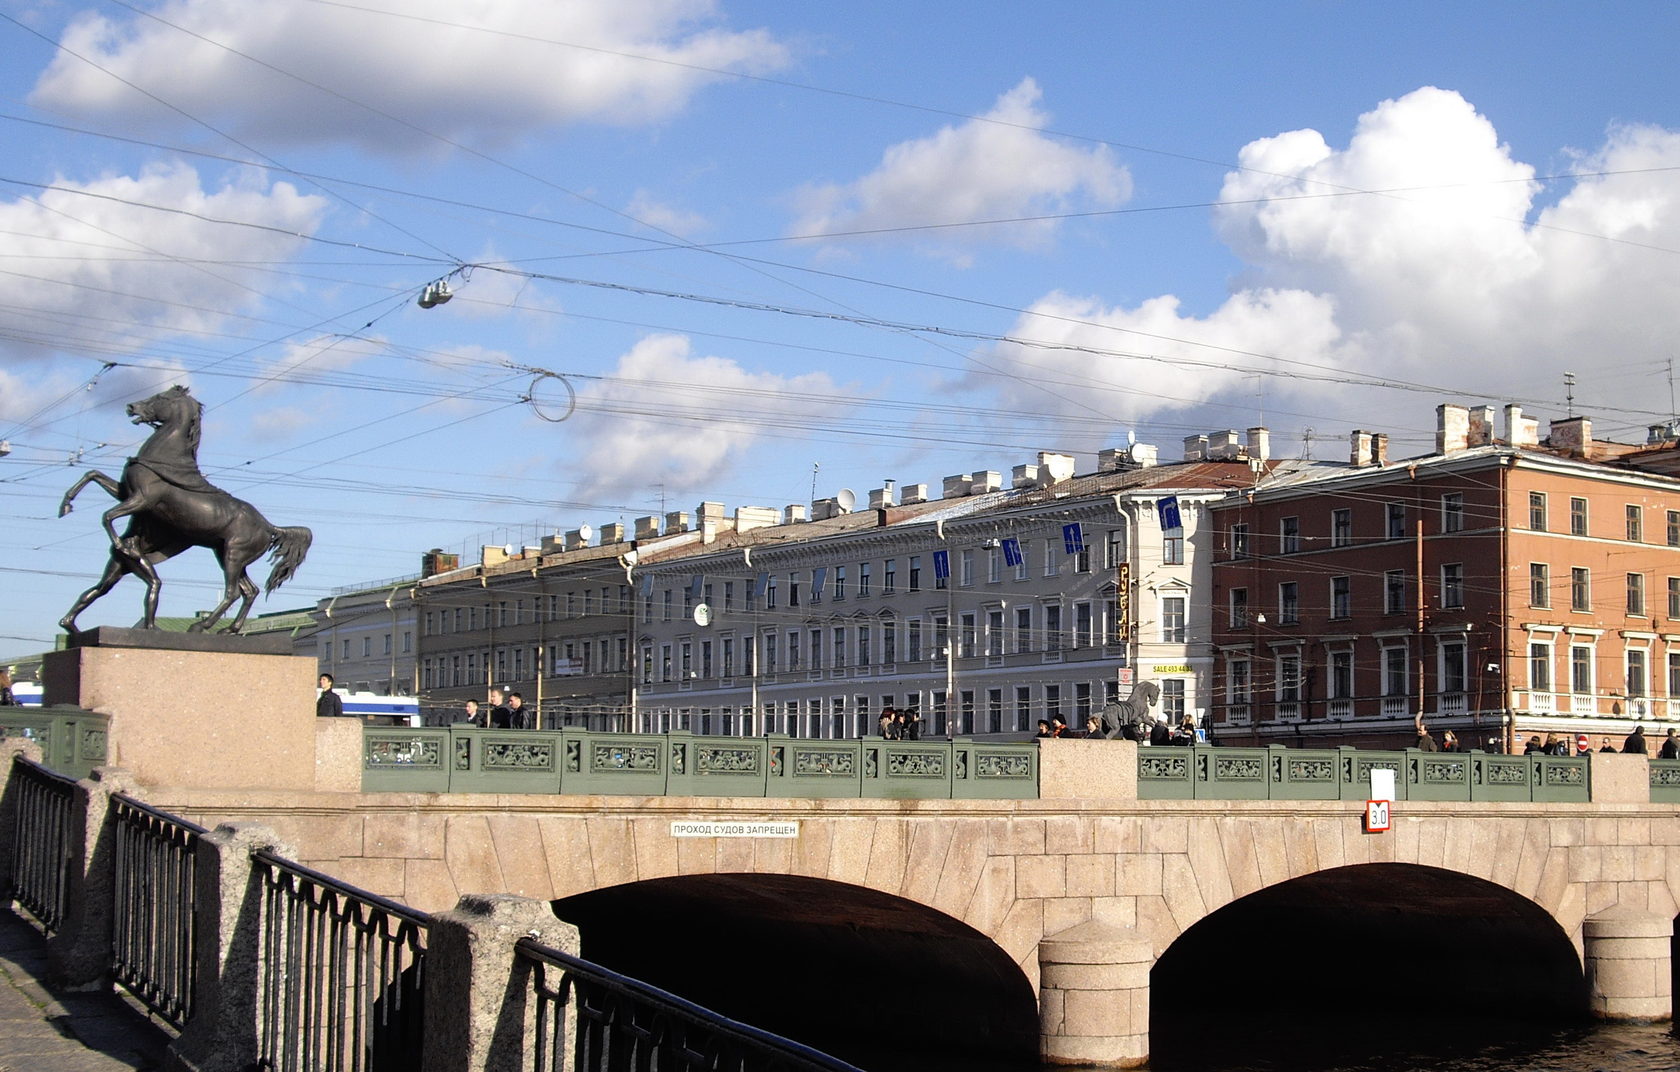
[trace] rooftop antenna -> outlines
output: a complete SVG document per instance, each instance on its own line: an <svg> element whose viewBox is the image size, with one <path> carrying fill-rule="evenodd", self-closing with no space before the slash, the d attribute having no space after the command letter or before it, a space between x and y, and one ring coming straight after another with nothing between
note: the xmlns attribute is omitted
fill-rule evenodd
<svg viewBox="0 0 1680 1072"><path fill-rule="evenodd" d="M1675 405L1673 363L1672 357L1666 361L1668 383L1670 395L1671 413L1671 419L1680 420L1680 413L1676 412Z"/></svg>
<svg viewBox="0 0 1680 1072"><path fill-rule="evenodd" d="M1315 437L1315 429L1310 426L1303 429L1302 438L1302 451L1301 458L1304 460L1313 460L1313 441Z"/></svg>
<svg viewBox="0 0 1680 1072"><path fill-rule="evenodd" d="M1575 415L1573 405L1573 388L1575 384L1575 374L1570 371L1564 371L1564 381L1566 392L1566 397L1567 417L1572 419Z"/></svg>
<svg viewBox="0 0 1680 1072"><path fill-rule="evenodd" d="M815 502L818 476L820 469L820 462L814 462L812 472L811 491L810 498L812 502Z"/></svg>

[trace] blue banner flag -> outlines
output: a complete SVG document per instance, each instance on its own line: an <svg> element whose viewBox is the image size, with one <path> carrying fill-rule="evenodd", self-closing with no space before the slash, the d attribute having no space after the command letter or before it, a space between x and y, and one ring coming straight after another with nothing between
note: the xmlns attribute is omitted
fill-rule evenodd
<svg viewBox="0 0 1680 1072"><path fill-rule="evenodd" d="M1168 496L1158 501L1158 509L1160 524L1163 530L1182 529L1182 523L1178 498L1174 496Z"/></svg>
<svg viewBox="0 0 1680 1072"><path fill-rule="evenodd" d="M1018 567L1024 562L1018 538L1010 537L1002 540L1002 548L1005 562L1008 567Z"/></svg>
<svg viewBox="0 0 1680 1072"><path fill-rule="evenodd" d="M1066 554L1071 555L1082 553L1084 549L1084 544L1081 525L1077 523L1070 523L1063 526L1064 541Z"/></svg>
<svg viewBox="0 0 1680 1072"><path fill-rule="evenodd" d="M690 596L694 601L698 601L701 597L704 584L704 575L692 575L689 587Z"/></svg>
<svg viewBox="0 0 1680 1072"><path fill-rule="evenodd" d="M933 552L933 566L936 579L948 579L950 575L950 563L949 552L945 550L941 550Z"/></svg>
<svg viewBox="0 0 1680 1072"><path fill-rule="evenodd" d="M762 598L765 594L768 588L769 582L769 576L768 572L761 571L757 575L753 591L755 597Z"/></svg>
<svg viewBox="0 0 1680 1072"><path fill-rule="evenodd" d="M651 597L655 578L650 574L643 574L640 581L640 593L643 598Z"/></svg>

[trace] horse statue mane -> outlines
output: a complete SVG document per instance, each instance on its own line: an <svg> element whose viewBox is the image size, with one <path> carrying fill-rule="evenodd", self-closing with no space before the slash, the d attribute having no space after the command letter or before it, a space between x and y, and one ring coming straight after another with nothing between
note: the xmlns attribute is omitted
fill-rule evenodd
<svg viewBox="0 0 1680 1072"><path fill-rule="evenodd" d="M60 502L60 517L70 513L75 496L89 483L95 483L119 502L101 517L111 541L110 557L100 581L83 593L59 624L74 634L76 616L128 574L139 576L147 583L146 611L140 626L154 629L161 583L154 566L195 545L213 549L223 567L225 587L222 603L188 627L193 631L206 631L242 596L243 602L228 632L239 632L259 590L246 575L246 568L268 552L274 565L265 588L269 593L296 573L313 539L307 527L274 527L251 505L208 483L197 462L203 406L179 385L125 407L133 423L151 425L154 431L127 464L119 481L96 470L87 471ZM114 522L127 518L127 528L119 535Z"/></svg>

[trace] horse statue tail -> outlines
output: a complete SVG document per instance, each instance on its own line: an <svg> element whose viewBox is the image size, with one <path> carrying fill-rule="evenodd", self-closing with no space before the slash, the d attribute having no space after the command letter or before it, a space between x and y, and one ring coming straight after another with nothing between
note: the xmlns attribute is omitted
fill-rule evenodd
<svg viewBox="0 0 1680 1072"><path fill-rule="evenodd" d="M277 527L272 541L270 558L274 565L265 587L265 594L269 594L294 575L312 544L312 531L305 527Z"/></svg>

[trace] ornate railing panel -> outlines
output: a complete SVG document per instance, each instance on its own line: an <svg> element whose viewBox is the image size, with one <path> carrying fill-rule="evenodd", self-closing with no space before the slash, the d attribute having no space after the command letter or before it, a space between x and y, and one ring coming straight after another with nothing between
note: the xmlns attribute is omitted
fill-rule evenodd
<svg viewBox="0 0 1680 1072"><path fill-rule="evenodd" d="M1346 747L1332 749L1194 747L1144 747L1138 750L1138 796L1143 799L1365 800L1371 793L1371 772L1380 768L1395 772L1395 800L1582 802L1590 799L1589 757L1495 755L1478 752L1367 751ZM1675 800L1680 803L1680 761L1674 763ZM1657 800L1657 780L1653 773L1653 801Z"/></svg>
<svg viewBox="0 0 1680 1072"><path fill-rule="evenodd" d="M365 727L363 737L363 789L367 791L525 793L585 795L790 797L795 798L858 797L922 799L1032 799L1038 794L1038 747L1036 743L935 739L916 741L711 736L679 732L664 734L619 734L572 728L543 731L498 730L455 726L431 729Z"/></svg>
<svg viewBox="0 0 1680 1072"><path fill-rule="evenodd" d="M423 1042L423 992L428 916L267 852L256 852L251 859L263 893L259 1012L259 1065L282 1072L403 1072L421 1067Z"/></svg>
<svg viewBox="0 0 1680 1072"><path fill-rule="evenodd" d="M1650 802L1655 803L1680 804L1680 760L1666 760L1652 758L1649 763Z"/></svg>
<svg viewBox="0 0 1680 1072"><path fill-rule="evenodd" d="M193 1007L197 929L195 907L196 845L205 828L156 809L123 794L115 794L111 801L114 841L113 926L111 960L114 979L163 1020L179 1030L190 1018Z"/></svg>
<svg viewBox="0 0 1680 1072"><path fill-rule="evenodd" d="M813 1049L725 1017L659 989L525 939L516 946L516 957L527 963L537 1015L533 1072L629 1072L646 1069L661 1072L858 1072L853 1066Z"/></svg>
<svg viewBox="0 0 1680 1072"><path fill-rule="evenodd" d="M11 896L34 917L48 934L55 934L64 921L70 869L77 853L71 842L75 781L21 756L14 756L8 792L15 794L11 871L5 878Z"/></svg>
<svg viewBox="0 0 1680 1072"><path fill-rule="evenodd" d="M76 778L87 777L94 768L107 764L109 716L74 707L59 705L39 708L15 706L0 707L0 738L9 737L25 738L38 742L42 749L42 764L50 770Z"/></svg>

